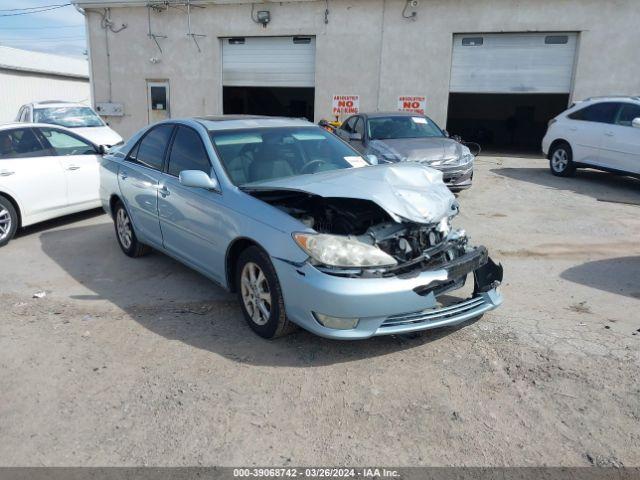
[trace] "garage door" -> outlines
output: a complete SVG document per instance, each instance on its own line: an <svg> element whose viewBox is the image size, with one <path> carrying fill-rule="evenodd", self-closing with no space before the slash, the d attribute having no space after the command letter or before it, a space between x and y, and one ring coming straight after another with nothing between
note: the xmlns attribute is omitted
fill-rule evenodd
<svg viewBox="0 0 640 480"><path fill-rule="evenodd" d="M242 37L223 39L223 86L297 87L315 87L315 37Z"/></svg>
<svg viewBox="0 0 640 480"><path fill-rule="evenodd" d="M570 93L571 87L577 40L577 33L514 33L512 34L474 34L454 35L450 91L464 93Z"/></svg>

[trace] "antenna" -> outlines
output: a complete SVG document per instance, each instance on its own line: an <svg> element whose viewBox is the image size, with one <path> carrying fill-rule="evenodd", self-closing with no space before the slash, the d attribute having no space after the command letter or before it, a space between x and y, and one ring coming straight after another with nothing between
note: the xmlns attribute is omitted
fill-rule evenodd
<svg viewBox="0 0 640 480"><path fill-rule="evenodd" d="M169 38L165 35L162 35L152 32L151 23L151 11L152 9L157 12L160 12L166 9L166 4L160 3L147 3L148 17L148 32L147 36L152 39L155 43L160 52L163 53L162 49L157 39L164 39Z"/></svg>
<svg viewBox="0 0 640 480"><path fill-rule="evenodd" d="M203 34L199 34L192 32L191 21L191 0L186 0L187 14L187 23L188 31L186 35L191 38L194 42L199 52L201 52L201 50L197 40L197 38L202 38L207 36ZM194 7L201 8L206 8L201 5L193 5Z"/></svg>

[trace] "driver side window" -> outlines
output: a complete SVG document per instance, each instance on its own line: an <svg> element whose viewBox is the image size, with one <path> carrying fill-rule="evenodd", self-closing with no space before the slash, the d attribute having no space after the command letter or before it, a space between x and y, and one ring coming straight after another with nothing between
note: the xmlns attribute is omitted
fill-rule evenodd
<svg viewBox="0 0 640 480"><path fill-rule="evenodd" d="M353 133L354 129L355 123L358 117L353 116L347 119L340 128L345 131L349 133Z"/></svg>
<svg viewBox="0 0 640 480"><path fill-rule="evenodd" d="M94 146L87 141L62 131L50 128L40 128L40 131L57 156L82 155L96 154Z"/></svg>
<svg viewBox="0 0 640 480"><path fill-rule="evenodd" d="M362 136L363 140L364 138L364 121L362 117L357 117L357 121L355 125L354 131Z"/></svg>

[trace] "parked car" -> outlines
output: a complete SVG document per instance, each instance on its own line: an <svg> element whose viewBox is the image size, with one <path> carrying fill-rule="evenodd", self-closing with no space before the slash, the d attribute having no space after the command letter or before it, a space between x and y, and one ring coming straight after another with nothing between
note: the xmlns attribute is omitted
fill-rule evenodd
<svg viewBox="0 0 640 480"><path fill-rule="evenodd" d="M98 207L102 204L99 199L99 161L103 149L66 128L44 124L19 124L0 125L0 246L6 245L14 236L18 228L23 227L57 217Z"/></svg>
<svg viewBox="0 0 640 480"><path fill-rule="evenodd" d="M615 173L640 175L640 97L599 97L579 102L550 121L546 134L542 142L542 150L549 159L551 172L558 176L569 176L575 174L576 168L587 167Z"/></svg>
<svg viewBox="0 0 640 480"><path fill-rule="evenodd" d="M93 109L83 104L57 101L43 101L30 103L22 106L17 114L16 121L20 122L53 124L73 129L76 133L89 140L96 145L103 145L110 147L123 144L123 138L108 126L104 122Z"/></svg>
<svg viewBox="0 0 640 480"><path fill-rule="evenodd" d="M468 148L452 138L427 116L404 112L392 113L363 113L347 118L336 132L342 138L364 155L373 155L381 162L415 161L442 171L445 183L453 190L462 190L472 185L474 156Z"/></svg>
<svg viewBox="0 0 640 480"><path fill-rule="evenodd" d="M485 247L469 247L464 231L451 229L450 219L458 213L458 203L442 181L442 173L415 163L370 166L362 156L336 136L304 120L261 117L208 117L164 121L141 130L123 147L103 158L101 170L101 196L104 209L113 217L117 241L125 254L136 258L154 248L173 257L237 294L245 319L256 333L269 339L284 334L295 324L326 338L351 339L416 331L460 323L497 307L502 300L497 288L502 278L502 268L489 258ZM474 273L474 294L446 307L444 294L461 288L470 273Z"/></svg>

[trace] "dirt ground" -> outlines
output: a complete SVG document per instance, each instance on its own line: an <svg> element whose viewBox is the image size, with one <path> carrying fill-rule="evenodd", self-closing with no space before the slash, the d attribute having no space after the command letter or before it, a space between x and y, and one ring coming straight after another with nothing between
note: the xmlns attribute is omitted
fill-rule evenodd
<svg viewBox="0 0 640 480"><path fill-rule="evenodd" d="M576 178L561 179L551 176L544 160L536 158L479 157L474 187L458 196L463 209L455 224L466 228L475 244L484 244L505 267L504 306L463 327L429 332L415 337L384 337L355 342L329 341L301 331L278 341L266 341L254 335L244 323L235 298L199 275L158 252L134 261L120 253L109 219L96 211L29 228L0 252L0 465L227 465L395 465L519 465L640 465L640 181L594 172L580 172ZM45 298L32 298L39 291L46 291Z"/></svg>

